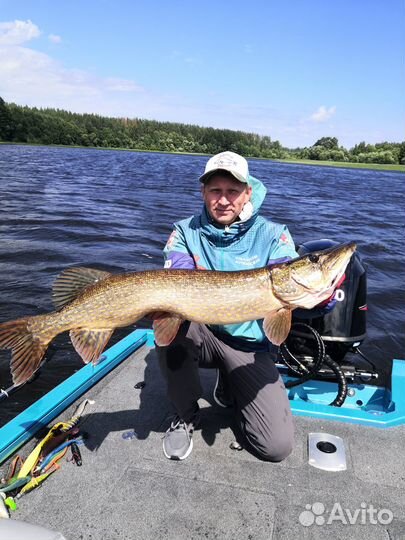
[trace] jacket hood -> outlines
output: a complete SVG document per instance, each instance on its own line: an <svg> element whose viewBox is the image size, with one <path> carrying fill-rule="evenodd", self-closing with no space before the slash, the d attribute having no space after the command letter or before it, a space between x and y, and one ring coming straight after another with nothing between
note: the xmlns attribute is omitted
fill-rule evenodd
<svg viewBox="0 0 405 540"><path fill-rule="evenodd" d="M267 189L261 181L253 176L249 175L249 184L252 188L252 194L251 201L253 208L253 214L251 215L257 214L264 201L267 191Z"/></svg>

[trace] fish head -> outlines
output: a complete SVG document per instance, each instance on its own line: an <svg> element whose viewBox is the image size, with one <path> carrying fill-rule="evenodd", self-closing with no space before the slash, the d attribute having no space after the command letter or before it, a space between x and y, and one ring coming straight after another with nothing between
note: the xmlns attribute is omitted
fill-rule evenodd
<svg viewBox="0 0 405 540"><path fill-rule="evenodd" d="M279 265L271 270L271 276L274 294L285 304L297 307L310 309L328 298L332 295L348 264L356 248L356 243L351 242L333 247L325 250L313 252Z"/></svg>

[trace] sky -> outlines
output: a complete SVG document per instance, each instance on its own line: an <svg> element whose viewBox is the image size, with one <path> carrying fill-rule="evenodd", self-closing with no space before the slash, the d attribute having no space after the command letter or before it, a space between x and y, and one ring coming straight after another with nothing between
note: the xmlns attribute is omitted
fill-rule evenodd
<svg viewBox="0 0 405 540"><path fill-rule="evenodd" d="M0 0L0 95L5 101L29 106L59 108L81 113L87 112L108 116L170 121L243 131L268 136L289 148L311 146L322 136L337 137L340 145L349 148L362 141L372 144L385 141L401 143L405 138L405 0L206 0L202 2L171 0Z"/></svg>

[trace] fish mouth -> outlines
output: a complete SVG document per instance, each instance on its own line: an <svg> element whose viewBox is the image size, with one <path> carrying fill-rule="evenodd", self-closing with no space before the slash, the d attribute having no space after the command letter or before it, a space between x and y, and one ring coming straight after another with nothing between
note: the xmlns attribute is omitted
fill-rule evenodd
<svg viewBox="0 0 405 540"><path fill-rule="evenodd" d="M329 276L329 284L326 288L326 294L332 295L345 272L348 264L352 256L356 249L356 244L353 242L348 242L322 251L319 255L321 268L324 276Z"/></svg>
<svg viewBox="0 0 405 540"><path fill-rule="evenodd" d="M349 242L333 247L319 253L320 263L323 271L325 275L329 275L332 277L331 282L331 286L336 285L344 273L348 263L356 249L356 244L353 242Z"/></svg>
<svg viewBox="0 0 405 540"><path fill-rule="evenodd" d="M300 278L299 274L293 278L295 282L307 292L320 301L325 298L332 295L345 272L347 266L356 248L356 244L352 241L320 251L311 253L303 256L302 259L307 258L313 264L318 264L321 270L323 277L323 282L315 290L313 285L305 279ZM301 295L304 297L305 293Z"/></svg>

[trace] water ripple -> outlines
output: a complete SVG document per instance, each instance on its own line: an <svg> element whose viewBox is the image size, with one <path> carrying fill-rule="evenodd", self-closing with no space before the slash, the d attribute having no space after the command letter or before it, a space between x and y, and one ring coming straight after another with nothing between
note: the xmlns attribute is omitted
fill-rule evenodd
<svg viewBox="0 0 405 540"><path fill-rule="evenodd" d="M161 267L163 248L174 222L199 211L201 204L198 178L204 168L206 157L66 148L55 148L0 145L0 321L52 310L51 289L53 281L64 268L71 265L88 265L118 271L127 271ZM265 182L268 192L262 211L266 217L288 225L296 242L328 237L338 241L355 240L368 269L368 338L363 348L373 361L382 363L404 356L404 267L403 247L404 227L404 174L388 172L318 167L251 160L251 173ZM16 395L16 400L2 407L0 422L39 394L82 365L66 336L59 336L52 350L52 361L43 368L40 378ZM9 382L8 354L0 353L0 385L7 386ZM118 331L115 340L124 334Z"/></svg>

